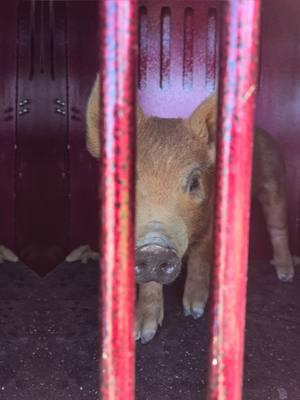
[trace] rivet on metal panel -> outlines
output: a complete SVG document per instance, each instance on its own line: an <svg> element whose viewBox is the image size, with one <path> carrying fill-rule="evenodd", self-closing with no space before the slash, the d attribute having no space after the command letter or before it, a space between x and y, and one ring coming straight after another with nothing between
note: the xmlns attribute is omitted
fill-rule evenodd
<svg viewBox="0 0 300 400"><path fill-rule="evenodd" d="M18 114L21 116L25 114L27 114L31 111L27 108L22 108L24 109L19 110Z"/></svg>
<svg viewBox="0 0 300 400"><path fill-rule="evenodd" d="M65 115L66 113L63 109L57 108L55 109L56 113L57 113L61 115Z"/></svg>
<svg viewBox="0 0 300 400"><path fill-rule="evenodd" d="M28 99L23 99L25 100L21 100L19 103L19 106L23 106L29 104L30 104L30 100Z"/></svg>
<svg viewBox="0 0 300 400"><path fill-rule="evenodd" d="M60 99L56 99L55 102L57 104L63 106L65 106L65 102L64 101Z"/></svg>

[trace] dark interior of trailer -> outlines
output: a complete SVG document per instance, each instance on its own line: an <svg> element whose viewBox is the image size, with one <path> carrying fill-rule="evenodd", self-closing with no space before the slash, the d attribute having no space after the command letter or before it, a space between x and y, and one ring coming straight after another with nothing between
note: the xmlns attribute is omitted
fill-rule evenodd
<svg viewBox="0 0 300 400"><path fill-rule="evenodd" d="M64 260L68 253L77 246L88 243L94 250L98 247L98 164L85 149L85 111L88 95L98 68L98 2L94 0L44 1L15 1L0 4L0 100L2 117L0 123L0 244L12 249L20 258L20 263L0 263L0 399L99 400L98 386L98 266L96 262L66 264ZM204 99L217 88L220 38L223 1L179 0L140 0L139 16L138 101L146 113L163 117L185 117ZM300 400L300 275L298 267L293 284L279 282L269 262L271 249L261 209L255 202L252 207L247 308L244 384L243 400ZM300 256L300 15L300 3L296 0L262 0L261 34L256 115L256 123L271 133L280 145L286 162L290 243L293 254ZM136 400L198 399L205 398L207 386L209 326L208 311L200 321L184 317L181 303L183 276L165 290L165 320L156 337L148 345L136 344Z"/></svg>

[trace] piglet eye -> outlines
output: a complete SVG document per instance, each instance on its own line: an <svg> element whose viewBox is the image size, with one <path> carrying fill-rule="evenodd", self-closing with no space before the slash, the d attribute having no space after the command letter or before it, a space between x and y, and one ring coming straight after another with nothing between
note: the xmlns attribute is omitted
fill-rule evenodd
<svg viewBox="0 0 300 400"><path fill-rule="evenodd" d="M199 182L199 178L195 176L196 177L192 177L189 184L188 190L191 194L192 193L198 190L200 185Z"/></svg>

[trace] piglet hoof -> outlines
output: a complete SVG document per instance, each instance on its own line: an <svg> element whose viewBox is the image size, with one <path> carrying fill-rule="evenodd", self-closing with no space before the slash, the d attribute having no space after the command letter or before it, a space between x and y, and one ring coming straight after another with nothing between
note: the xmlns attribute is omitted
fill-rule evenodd
<svg viewBox="0 0 300 400"><path fill-rule="evenodd" d="M152 306L148 306L144 308L142 307L138 307L136 319L135 332L135 341L140 340L143 345L151 341L155 335L158 329L158 327L162 325L163 317L163 308L159 306L159 307Z"/></svg>
<svg viewBox="0 0 300 400"><path fill-rule="evenodd" d="M294 266L299 265L300 265L300 257L296 256L291 257L293 258L293 260Z"/></svg>
<svg viewBox="0 0 300 400"><path fill-rule="evenodd" d="M136 341L140 340L142 344L146 344L151 341L154 337L157 331L158 327L153 324L153 326L150 326L146 328L140 328L136 329L135 335L135 339Z"/></svg>
<svg viewBox="0 0 300 400"><path fill-rule="evenodd" d="M183 306L184 314L184 316L191 316L195 319L198 319L202 317L204 313L205 308L206 307L200 304L194 304L191 306Z"/></svg>
<svg viewBox="0 0 300 400"><path fill-rule="evenodd" d="M293 263L289 262L285 263L279 262L275 260L272 260L271 263L275 268L278 279L282 282L286 282L288 283L292 282L295 274Z"/></svg>
<svg viewBox="0 0 300 400"><path fill-rule="evenodd" d="M18 262L19 260L17 256L10 250L4 246L0 245L0 263L2 263L5 261L14 262Z"/></svg>
<svg viewBox="0 0 300 400"><path fill-rule="evenodd" d="M292 282L294 277L294 273L282 272L277 272L277 276L280 281L283 282L291 283Z"/></svg>
<svg viewBox="0 0 300 400"><path fill-rule="evenodd" d="M70 263L73 262L79 261L85 264L90 260L98 260L100 255L96 252L92 251L89 245L84 245L75 249L66 257L65 261Z"/></svg>
<svg viewBox="0 0 300 400"><path fill-rule="evenodd" d="M202 317L204 313L207 300L208 296L208 289L203 286L201 282L197 281L197 279L193 280L189 279L186 281L183 299L183 311L185 316L191 316L195 319L198 319Z"/></svg>

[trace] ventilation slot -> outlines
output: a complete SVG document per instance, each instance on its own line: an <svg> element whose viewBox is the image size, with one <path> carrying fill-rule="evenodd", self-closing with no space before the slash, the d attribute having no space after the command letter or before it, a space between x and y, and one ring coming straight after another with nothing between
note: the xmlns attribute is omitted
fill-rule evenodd
<svg viewBox="0 0 300 400"><path fill-rule="evenodd" d="M148 38L148 26L147 11L145 7L141 7L139 11L139 26L138 49L138 87L143 89L146 85L147 77L147 60Z"/></svg>
<svg viewBox="0 0 300 400"><path fill-rule="evenodd" d="M186 8L184 16L184 46L183 69L183 89L191 89L193 84L193 57L194 35L194 13L192 8Z"/></svg>
<svg viewBox="0 0 300 400"><path fill-rule="evenodd" d="M50 24L50 71L51 79L55 81L55 14L54 5L52 1L51 0L49 4Z"/></svg>
<svg viewBox="0 0 300 400"><path fill-rule="evenodd" d="M207 37L206 61L206 86L209 91L215 90L216 84L217 59L217 10L214 8L210 8L208 11Z"/></svg>
<svg viewBox="0 0 300 400"><path fill-rule="evenodd" d="M171 15L169 7L164 7L161 11L161 23L160 56L160 86L162 89L166 89L169 87L170 79L170 72L171 42L170 36L171 30Z"/></svg>
<svg viewBox="0 0 300 400"><path fill-rule="evenodd" d="M36 24L35 17L36 19L35 10L35 2L31 2L30 7L30 57L29 76L29 80L33 80L35 71L34 69L35 59L35 30Z"/></svg>

